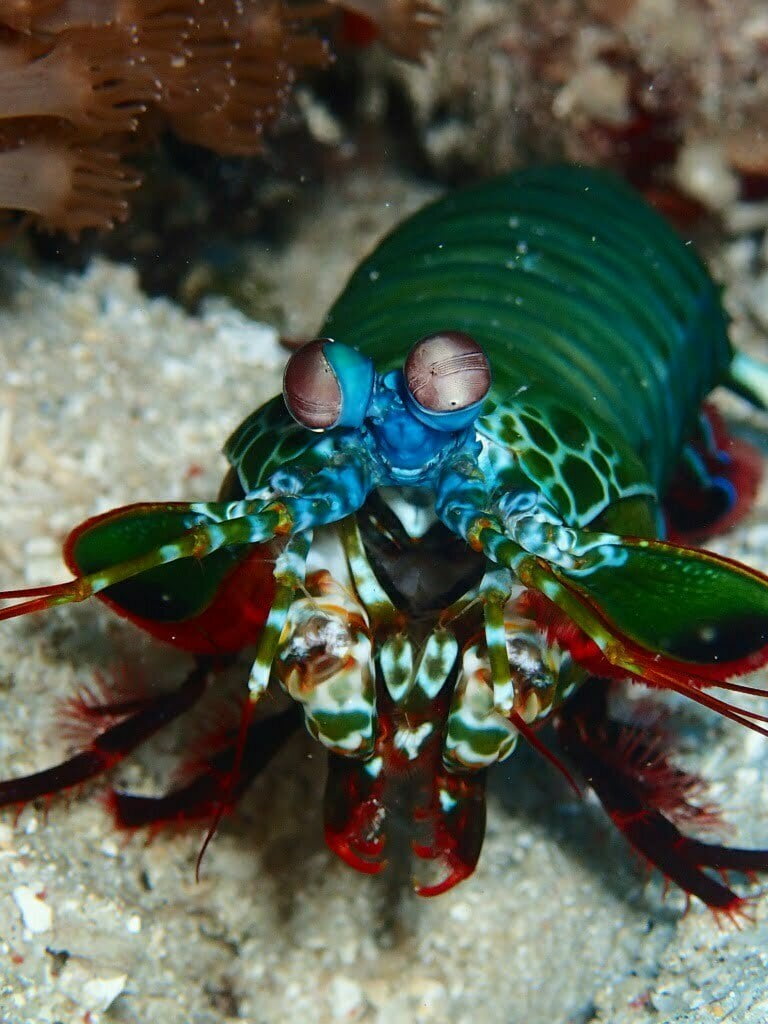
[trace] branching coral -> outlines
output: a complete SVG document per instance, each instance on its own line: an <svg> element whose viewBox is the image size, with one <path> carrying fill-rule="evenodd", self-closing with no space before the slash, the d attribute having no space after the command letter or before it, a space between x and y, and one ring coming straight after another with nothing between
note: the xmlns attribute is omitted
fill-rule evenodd
<svg viewBox="0 0 768 1024"><path fill-rule="evenodd" d="M305 70L325 67L331 58L327 39L335 30L341 7L367 17L389 47L412 60L421 57L439 20L439 11L430 0L263 0L0 0L0 208L24 211L45 227L76 233L86 227L105 227L128 216L127 192L137 184L137 176L122 163L127 150L151 138L151 124L167 123L178 136L224 155L251 155L262 150L264 129L276 121L287 105L295 78Z"/></svg>

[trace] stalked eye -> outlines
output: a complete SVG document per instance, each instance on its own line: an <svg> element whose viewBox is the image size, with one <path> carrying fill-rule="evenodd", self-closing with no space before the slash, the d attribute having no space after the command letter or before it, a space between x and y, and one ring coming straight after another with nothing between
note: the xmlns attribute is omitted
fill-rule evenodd
<svg viewBox="0 0 768 1024"><path fill-rule="evenodd" d="M489 391L491 384L491 370L486 354L475 340L463 332L446 331L424 337L413 346L406 360L404 374L407 391L415 404L413 411L431 424L440 428L440 420L445 417L446 427L450 422L450 430L464 424L464 412L478 407Z"/></svg>
<svg viewBox="0 0 768 1024"><path fill-rule="evenodd" d="M299 424L311 429L326 429L335 425L339 418L342 405L342 394L340 384L324 352L327 339L317 339L305 345L291 356L285 370L283 382L283 393L287 408Z"/></svg>
<svg viewBox="0 0 768 1024"><path fill-rule="evenodd" d="M286 367L283 380L283 396L289 412L300 425L315 430L323 430L338 426L357 427L362 424L373 387L374 371L370 360L352 348L328 339L317 339L305 345L291 356Z"/></svg>

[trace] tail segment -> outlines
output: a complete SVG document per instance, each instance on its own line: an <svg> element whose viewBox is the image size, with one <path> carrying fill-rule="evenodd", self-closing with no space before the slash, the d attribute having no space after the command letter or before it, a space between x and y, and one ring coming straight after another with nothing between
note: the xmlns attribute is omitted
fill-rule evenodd
<svg viewBox="0 0 768 1024"><path fill-rule="evenodd" d="M700 417L700 428L696 437L684 448L679 465L664 494L663 509L666 518L668 539L674 543L690 544L730 529L749 513L755 501L764 472L763 457L757 449L747 442L730 435L722 418L714 407L705 405Z"/></svg>

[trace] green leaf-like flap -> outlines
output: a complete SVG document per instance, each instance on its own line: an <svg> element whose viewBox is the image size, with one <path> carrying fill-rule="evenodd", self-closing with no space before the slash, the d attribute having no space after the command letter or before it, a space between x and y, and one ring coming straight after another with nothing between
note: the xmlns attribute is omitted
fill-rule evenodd
<svg viewBox="0 0 768 1024"><path fill-rule="evenodd" d="M582 566L573 570L552 566L550 571L572 591L587 601L619 639L626 638L650 652L697 665L718 667L716 672L706 673L720 679L752 669L768 660L768 578L756 571L715 554L656 541L617 538L617 543L603 545L586 556L595 567Z"/></svg>
<svg viewBox="0 0 768 1024"><path fill-rule="evenodd" d="M107 588L98 595L120 613L165 639L173 639L161 630L152 629L148 624L178 623L201 616L221 595L224 583L255 549L251 544L219 549L202 559L183 558L147 571ZM191 528L208 521L204 514L184 503L140 503L123 507L88 520L75 529L67 540L64 553L67 564L74 574L82 575L100 571L176 541Z"/></svg>

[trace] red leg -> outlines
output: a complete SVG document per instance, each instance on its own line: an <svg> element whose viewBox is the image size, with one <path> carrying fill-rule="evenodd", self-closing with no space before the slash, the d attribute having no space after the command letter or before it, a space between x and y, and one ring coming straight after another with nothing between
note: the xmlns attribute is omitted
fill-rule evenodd
<svg viewBox="0 0 768 1024"><path fill-rule="evenodd" d="M211 659L200 659L179 688L170 693L136 701L108 704L91 708L94 715L103 714L111 718L123 716L120 721L103 729L91 742L88 747L56 766L25 776L0 782L0 807L15 804L22 804L42 796L47 796L82 783L112 768L152 735L193 706L205 690L211 667Z"/></svg>
<svg viewBox="0 0 768 1024"><path fill-rule="evenodd" d="M159 797L150 797L115 791L110 794L109 802L119 827L129 829L212 818L231 810L253 781L300 725L302 720L300 705L294 705L285 711L250 724L241 750L233 743L212 756L204 770L187 784ZM233 768L237 771L236 780L232 780Z"/></svg>
<svg viewBox="0 0 768 1024"><path fill-rule="evenodd" d="M768 871L768 850L747 850L732 848L687 837L678 828L674 821L694 821L711 826L714 816L710 805L699 806L689 800L703 788L700 779L674 767L659 748L659 734L651 729L636 727L628 729L607 716L604 682L596 680L584 688L558 717L557 729L564 748L585 776L616 826L643 857L688 894L697 896L715 912L737 918L743 911L744 901L725 884L701 869L753 871Z"/></svg>

